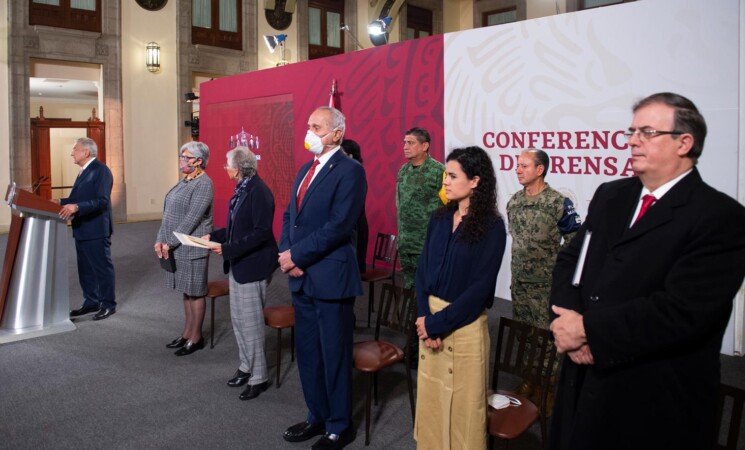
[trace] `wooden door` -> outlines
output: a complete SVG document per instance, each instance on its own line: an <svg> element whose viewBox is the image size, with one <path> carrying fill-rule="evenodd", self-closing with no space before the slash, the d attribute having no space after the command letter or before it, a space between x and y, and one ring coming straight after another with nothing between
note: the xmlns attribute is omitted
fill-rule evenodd
<svg viewBox="0 0 745 450"><path fill-rule="evenodd" d="M105 123L99 120L94 114L88 121L73 121L69 119L45 119L42 112L39 117L31 119L31 173L32 187L37 188L37 193L44 199L52 200L52 190L69 188L72 186L52 185L52 175L50 142L50 130L57 128L80 128L86 130L86 136L94 140L98 147L97 159L106 164L105 133Z"/></svg>

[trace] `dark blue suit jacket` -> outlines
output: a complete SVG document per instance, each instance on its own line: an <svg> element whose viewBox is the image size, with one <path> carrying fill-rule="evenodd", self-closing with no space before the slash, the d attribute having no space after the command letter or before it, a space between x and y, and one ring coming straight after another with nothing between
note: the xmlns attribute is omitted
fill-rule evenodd
<svg viewBox="0 0 745 450"><path fill-rule="evenodd" d="M234 279L241 284L268 279L278 266L278 247L272 231L272 225L275 208L273 195L268 187L259 176L255 175L247 183L246 190L235 206L234 219L228 218L228 227L216 230L210 235L212 241L222 243L222 254L224 261L223 266L226 274L231 267ZM232 236L227 236L227 231L231 226L232 221Z"/></svg>
<svg viewBox="0 0 745 450"><path fill-rule="evenodd" d="M60 200L60 205L77 204L79 209L72 219L73 237L77 240L89 240L110 237L112 233L112 211L110 198L113 185L113 176L108 167L95 158L84 171L78 176L68 197Z"/></svg>
<svg viewBox="0 0 745 450"><path fill-rule="evenodd" d="M293 262L305 272L304 277L289 277L290 291L321 299L337 299L353 297L363 294L361 280L356 260L354 230L364 204L367 186L363 167L341 151L337 151L323 167L309 186L299 210L296 203L296 193L312 162L307 163L301 167L293 185L288 206L283 216L283 227L279 247L280 252L290 249Z"/></svg>

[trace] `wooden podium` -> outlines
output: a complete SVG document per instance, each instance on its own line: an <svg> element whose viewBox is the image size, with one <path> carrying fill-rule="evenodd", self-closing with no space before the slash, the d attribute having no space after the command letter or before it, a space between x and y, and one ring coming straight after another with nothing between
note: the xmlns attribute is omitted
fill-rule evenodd
<svg viewBox="0 0 745 450"><path fill-rule="evenodd" d="M69 240L66 221L59 218L60 205L40 197L28 191L19 188L13 183L7 188L6 201L13 211L6 250L0 289L0 344L76 329L69 317L69 289L67 248Z"/></svg>

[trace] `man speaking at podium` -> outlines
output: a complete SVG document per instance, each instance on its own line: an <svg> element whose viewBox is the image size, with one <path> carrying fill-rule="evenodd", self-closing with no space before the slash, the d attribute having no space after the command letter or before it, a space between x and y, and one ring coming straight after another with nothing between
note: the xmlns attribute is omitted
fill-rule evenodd
<svg viewBox="0 0 745 450"><path fill-rule="evenodd" d="M78 138L71 153L74 163L82 167L68 198L59 199L63 206L58 216L65 220L72 220L73 237L75 238L79 280L84 296L84 302L80 308L71 311L70 316L75 317L97 312L92 320L99 320L107 318L116 312L115 291L115 276L111 255L112 213L110 197L113 184L112 174L108 167L96 159L97 145L91 138Z"/></svg>

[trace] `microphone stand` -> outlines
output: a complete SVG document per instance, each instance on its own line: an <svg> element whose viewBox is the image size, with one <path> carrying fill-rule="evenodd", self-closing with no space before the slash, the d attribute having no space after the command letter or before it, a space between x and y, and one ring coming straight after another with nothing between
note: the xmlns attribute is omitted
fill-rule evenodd
<svg viewBox="0 0 745 450"><path fill-rule="evenodd" d="M32 183L32 188L31 193L34 193L34 195L39 188L44 181L48 180L48 177L46 176L41 176L33 185Z"/></svg>
<svg viewBox="0 0 745 450"><path fill-rule="evenodd" d="M345 31L352 37L353 41L360 50L363 50L364 48L358 40L354 33L350 30L349 26L345 24L345 25L341 26L339 30Z"/></svg>

